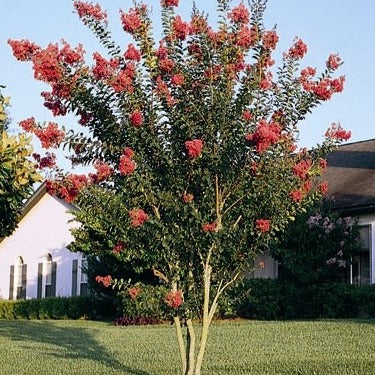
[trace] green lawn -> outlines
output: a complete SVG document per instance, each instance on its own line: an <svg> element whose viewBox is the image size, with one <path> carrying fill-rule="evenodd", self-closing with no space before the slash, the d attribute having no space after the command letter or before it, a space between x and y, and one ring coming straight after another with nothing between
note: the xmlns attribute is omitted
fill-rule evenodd
<svg viewBox="0 0 375 375"><path fill-rule="evenodd" d="M141 375L160 375L179 374L179 358L175 346L174 328L168 325L133 327L114 327L107 323L87 321L0 321L0 375L89 374L97 375L118 374ZM204 374L237 375L315 374L324 375L375 375L375 321L270 322L250 321L231 322L215 323L212 328L205 365Z"/></svg>

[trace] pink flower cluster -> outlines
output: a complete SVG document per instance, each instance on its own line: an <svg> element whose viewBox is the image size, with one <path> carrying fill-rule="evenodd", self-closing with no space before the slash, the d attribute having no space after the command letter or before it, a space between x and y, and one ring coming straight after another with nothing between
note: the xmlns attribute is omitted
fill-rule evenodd
<svg viewBox="0 0 375 375"><path fill-rule="evenodd" d="M100 160L96 160L93 165L96 170L96 173L90 173L89 176L92 184L93 183L99 183L107 180L113 173L113 168L111 167L106 163Z"/></svg>
<svg viewBox="0 0 375 375"><path fill-rule="evenodd" d="M126 51L125 50L124 57L126 59L136 61L140 61L141 57L141 53L140 52L133 44L129 44Z"/></svg>
<svg viewBox="0 0 375 375"><path fill-rule="evenodd" d="M240 3L239 5L235 7L229 12L228 17L230 20L237 24L245 24L249 23L250 19L250 15L249 11L243 3Z"/></svg>
<svg viewBox="0 0 375 375"><path fill-rule="evenodd" d="M351 136L351 132L349 131L344 130L340 124L338 123L332 123L331 127L326 131L325 136L326 137L333 140L341 141L345 141L349 140Z"/></svg>
<svg viewBox="0 0 375 375"><path fill-rule="evenodd" d="M215 231L217 226L215 222L211 223L206 223L202 225L202 230L205 232L213 232Z"/></svg>
<svg viewBox="0 0 375 375"><path fill-rule="evenodd" d="M190 158L194 158L198 157L201 153L203 148L203 141L200 139L193 139L193 140L185 142L185 148Z"/></svg>
<svg viewBox="0 0 375 375"><path fill-rule="evenodd" d="M90 184L90 180L84 175L68 174L63 180L59 181L55 181L47 180L46 184L46 188L49 193L58 196L66 201L66 202L71 203L78 197L79 191Z"/></svg>
<svg viewBox="0 0 375 375"><path fill-rule="evenodd" d="M118 169L122 175L127 176L133 173L136 167L135 163L132 159L134 155L134 153L132 149L128 147L126 147L123 152L122 156L120 158L119 165Z"/></svg>
<svg viewBox="0 0 375 375"><path fill-rule="evenodd" d="M183 303L183 298L182 291L180 290L178 290L174 292L169 292L165 298L165 303L170 307L174 309L176 309L180 307Z"/></svg>
<svg viewBox="0 0 375 375"><path fill-rule="evenodd" d="M141 209L132 209L134 210L130 210L129 213L128 213L131 220L131 223L130 223L133 228L136 228L141 226L148 220L149 216Z"/></svg>
<svg viewBox="0 0 375 375"><path fill-rule="evenodd" d="M139 127L143 124L144 120L143 115L141 111L137 109L132 112L129 118L130 120L131 125L132 125L135 127Z"/></svg>
<svg viewBox="0 0 375 375"><path fill-rule="evenodd" d="M142 290L141 289L141 288L136 287L132 287L128 289L128 291L130 298L134 301Z"/></svg>
<svg viewBox="0 0 375 375"><path fill-rule="evenodd" d="M266 31L263 35L262 40L263 46L265 49L269 49L271 50L275 49L277 44L279 40L279 38L275 30L270 30L272 31Z"/></svg>
<svg viewBox="0 0 375 375"><path fill-rule="evenodd" d="M37 168L41 169L48 168L54 168L56 165L56 155L52 153L48 152L47 152L45 156L43 157L42 158L39 154L35 153L32 155L35 160L37 163Z"/></svg>
<svg viewBox="0 0 375 375"><path fill-rule="evenodd" d="M101 9L100 5L99 4L95 4L95 5L81 1L74 1L74 3L73 4L80 18L84 18L87 17L92 18L100 22L101 21L107 21L107 13Z"/></svg>
<svg viewBox="0 0 375 375"><path fill-rule="evenodd" d="M245 139L254 143L258 152L261 153L268 149L272 145L278 142L281 136L281 132L282 128L278 123L274 122L269 123L265 120L261 120L258 124L254 133L249 134L245 136Z"/></svg>
<svg viewBox="0 0 375 375"><path fill-rule="evenodd" d="M255 228L259 231L263 233L269 232L270 230L270 220L266 219L257 219L255 222Z"/></svg>
<svg viewBox="0 0 375 375"><path fill-rule="evenodd" d="M306 159L308 160L302 160L292 167L293 173L298 177L303 180L307 178L308 173L310 170L312 166L312 160L310 159Z"/></svg>
<svg viewBox="0 0 375 375"><path fill-rule="evenodd" d="M122 252L126 247L126 244L122 241L118 241L114 247L113 246L112 252L116 254L118 254Z"/></svg>
<svg viewBox="0 0 375 375"><path fill-rule="evenodd" d="M298 38L292 47L291 47L286 55L286 57L296 59L302 59L307 52L307 45L299 38Z"/></svg>
<svg viewBox="0 0 375 375"><path fill-rule="evenodd" d="M169 7L178 6L179 2L179 0L161 0L161 5L164 7Z"/></svg>
<svg viewBox="0 0 375 375"><path fill-rule="evenodd" d="M131 8L128 13L126 13L120 10L120 16L122 24L124 31L125 31L131 34L135 34L140 28L142 25L142 19L141 19L139 10L135 8Z"/></svg>
<svg viewBox="0 0 375 375"><path fill-rule="evenodd" d="M108 275L103 277L101 276L96 276L95 281L100 284L101 283L104 287L108 287L110 286L112 282L112 279L111 275Z"/></svg>

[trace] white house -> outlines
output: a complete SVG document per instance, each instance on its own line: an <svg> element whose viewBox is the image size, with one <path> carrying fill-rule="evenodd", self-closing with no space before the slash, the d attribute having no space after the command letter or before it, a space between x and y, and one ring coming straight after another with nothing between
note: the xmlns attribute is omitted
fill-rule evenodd
<svg viewBox="0 0 375 375"><path fill-rule="evenodd" d="M24 210L17 229L10 236L0 240L0 299L41 298L49 296L72 296L86 294L87 290L87 278L84 272L86 261L82 254L70 252L66 247L73 239L70 230L76 223L71 221L73 217L68 211L76 209L64 201L47 193L45 184L42 184L25 204Z"/></svg>

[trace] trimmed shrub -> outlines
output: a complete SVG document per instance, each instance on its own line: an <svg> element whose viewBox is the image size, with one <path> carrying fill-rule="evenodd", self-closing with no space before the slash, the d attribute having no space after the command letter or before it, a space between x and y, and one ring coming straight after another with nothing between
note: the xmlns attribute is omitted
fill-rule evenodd
<svg viewBox="0 0 375 375"><path fill-rule="evenodd" d="M107 304L101 300L88 297L78 296L76 297L51 297L43 299L37 299L10 301L6 300L0 301L0 319L78 319L82 318L97 319L112 319L115 315L113 304Z"/></svg>
<svg viewBox="0 0 375 375"><path fill-rule="evenodd" d="M228 292L226 298L236 301L235 315L245 318L260 319L270 320L271 319L305 319L328 318L360 318L364 317L375 318L375 285L359 286L340 283L329 283L305 286L301 286L291 282L267 279L253 279L246 280Z"/></svg>

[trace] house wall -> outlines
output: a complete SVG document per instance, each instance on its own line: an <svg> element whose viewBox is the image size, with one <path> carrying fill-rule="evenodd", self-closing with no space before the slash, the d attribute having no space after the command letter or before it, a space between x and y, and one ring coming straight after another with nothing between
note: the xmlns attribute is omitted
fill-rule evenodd
<svg viewBox="0 0 375 375"><path fill-rule="evenodd" d="M53 262L57 262L56 277L56 296L70 296L72 289L72 264L74 259L81 260L81 254L71 253L66 247L73 239L69 229L78 224L67 222L72 219L72 215L67 213L67 210L72 208L63 201L46 193L42 197L20 222L15 232L0 243L0 299L9 299L10 273L10 266L14 264L15 272L14 298L15 298L18 266L17 266L19 257L22 257L23 261L27 266L26 299L37 298L38 271L38 263L45 263L47 254L51 254ZM42 286L43 296L45 289L45 275L44 273ZM80 267L78 267L79 271L77 276L78 282L80 279ZM78 265L82 264L79 260ZM46 267L43 267L45 273Z"/></svg>

